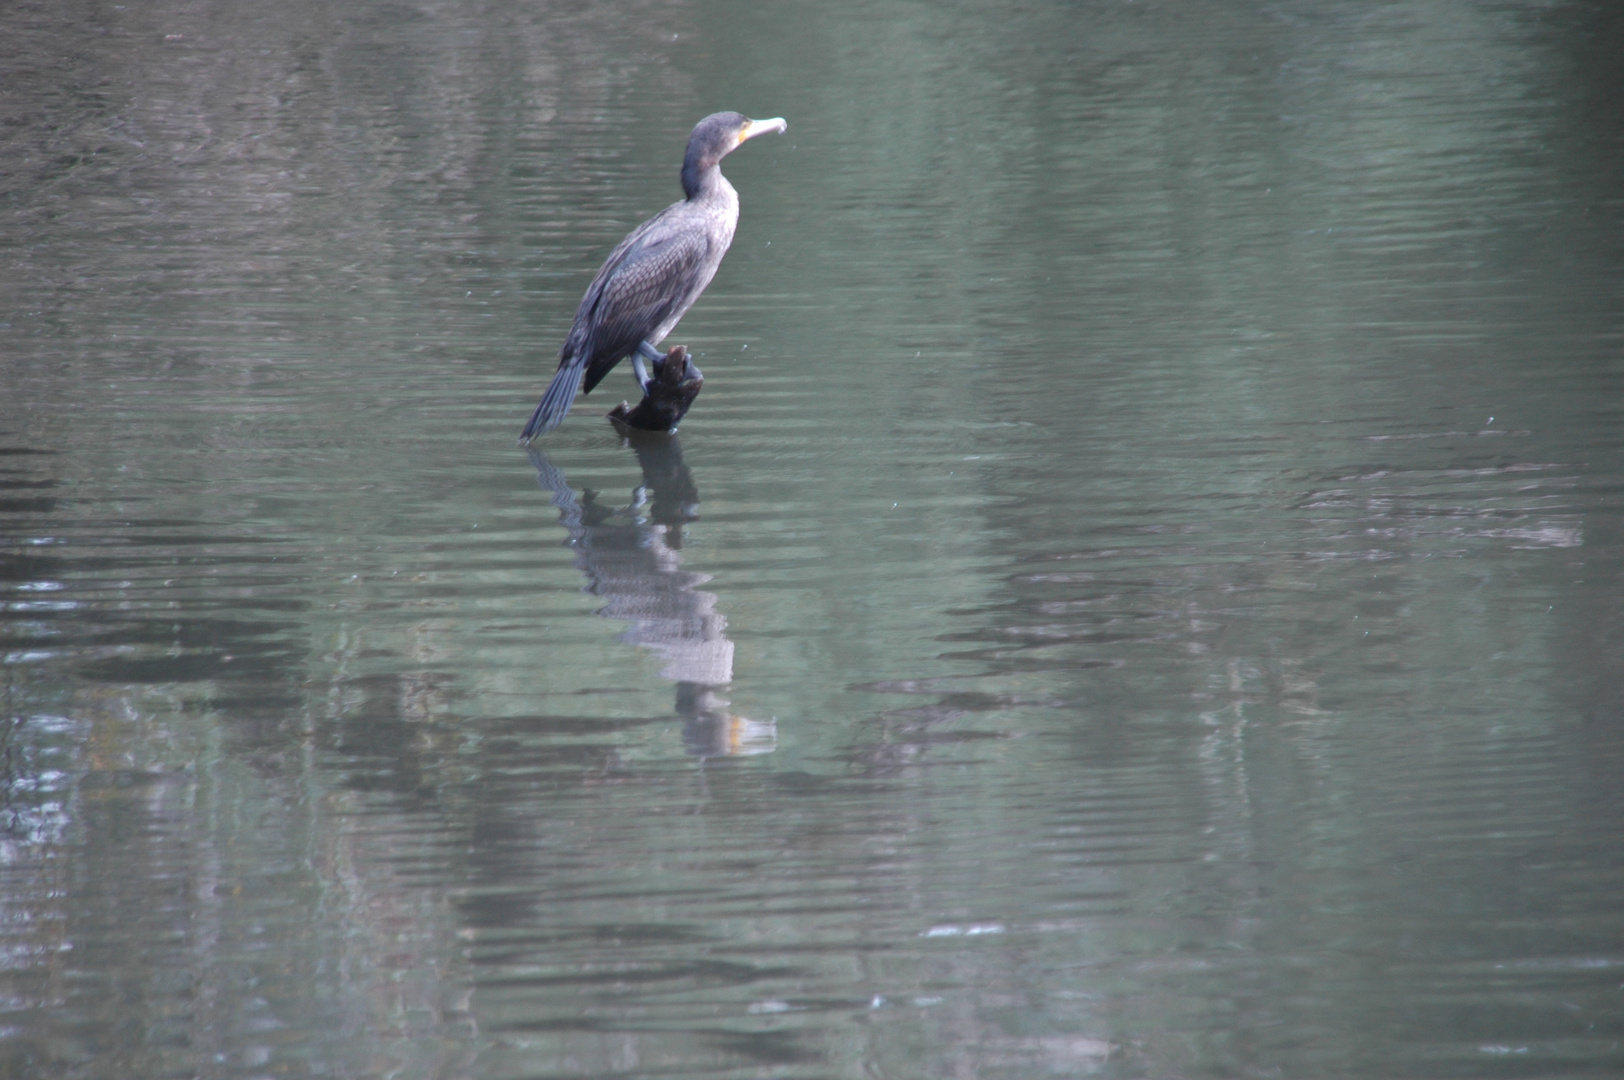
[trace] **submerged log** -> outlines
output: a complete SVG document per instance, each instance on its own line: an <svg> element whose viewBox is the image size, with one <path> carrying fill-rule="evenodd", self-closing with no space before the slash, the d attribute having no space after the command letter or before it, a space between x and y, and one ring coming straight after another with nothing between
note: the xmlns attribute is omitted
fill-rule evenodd
<svg viewBox="0 0 1624 1080"><path fill-rule="evenodd" d="M610 420L620 426L644 431L674 432L703 387L703 375L689 358L686 347L678 345L670 349L662 359L652 362L652 376L644 387L645 397L634 407L623 401L608 414Z"/></svg>

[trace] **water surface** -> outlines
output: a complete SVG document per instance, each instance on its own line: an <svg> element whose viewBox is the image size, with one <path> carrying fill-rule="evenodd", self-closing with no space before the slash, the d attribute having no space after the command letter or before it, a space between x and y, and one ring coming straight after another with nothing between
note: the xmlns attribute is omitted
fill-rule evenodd
<svg viewBox="0 0 1624 1080"><path fill-rule="evenodd" d="M6 13L0 178L0 652L0 1063L17 1077L1603 1076L1624 1069L1623 733L1624 203L1618 18L1585 3L503 5L447 3L51 5ZM708 383L676 440L624 442L602 417L635 386L618 370L531 453L514 446L596 263L630 227L671 200L688 127L722 107L791 122L727 160L745 214L723 271L671 340L693 348Z"/></svg>

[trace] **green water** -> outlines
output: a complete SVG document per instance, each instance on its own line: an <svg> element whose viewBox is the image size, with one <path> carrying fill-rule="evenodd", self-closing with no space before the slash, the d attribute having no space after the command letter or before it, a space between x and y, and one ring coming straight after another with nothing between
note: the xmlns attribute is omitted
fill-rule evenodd
<svg viewBox="0 0 1624 1080"><path fill-rule="evenodd" d="M446 3L22 5L0 13L0 701L0 1073L21 1077L1583 1077L1624 1070L1624 186L1623 24L1591 3L484 4ZM677 440L623 443L603 415L636 387L619 369L531 454L514 445L597 262L629 228L673 199L686 131L718 108L790 121L727 159L744 215L722 272L670 339L692 349L707 381Z"/></svg>

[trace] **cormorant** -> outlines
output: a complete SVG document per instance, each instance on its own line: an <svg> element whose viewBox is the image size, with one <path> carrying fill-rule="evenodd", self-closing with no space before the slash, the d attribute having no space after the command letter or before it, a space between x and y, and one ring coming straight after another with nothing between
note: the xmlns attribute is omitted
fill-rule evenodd
<svg viewBox="0 0 1624 1080"><path fill-rule="evenodd" d="M739 213L737 193L718 169L721 159L749 138L787 129L784 119L751 120L733 111L709 115L695 126L688 142L680 178L686 198L673 204L636 228L613 250L585 292L561 352L558 369L520 438L522 444L556 427L566 416L578 388L587 393L624 357L631 354L640 385L649 383L642 359L664 360L656 346L675 326L712 279L733 237Z"/></svg>

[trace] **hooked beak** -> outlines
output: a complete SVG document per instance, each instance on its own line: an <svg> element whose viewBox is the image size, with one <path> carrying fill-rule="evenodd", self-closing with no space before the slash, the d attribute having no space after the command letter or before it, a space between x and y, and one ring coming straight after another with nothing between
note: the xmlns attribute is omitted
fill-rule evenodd
<svg viewBox="0 0 1624 1080"><path fill-rule="evenodd" d="M738 140L739 145L757 136L770 133L781 133L787 130L787 123L782 117L763 120L751 120L740 129Z"/></svg>

